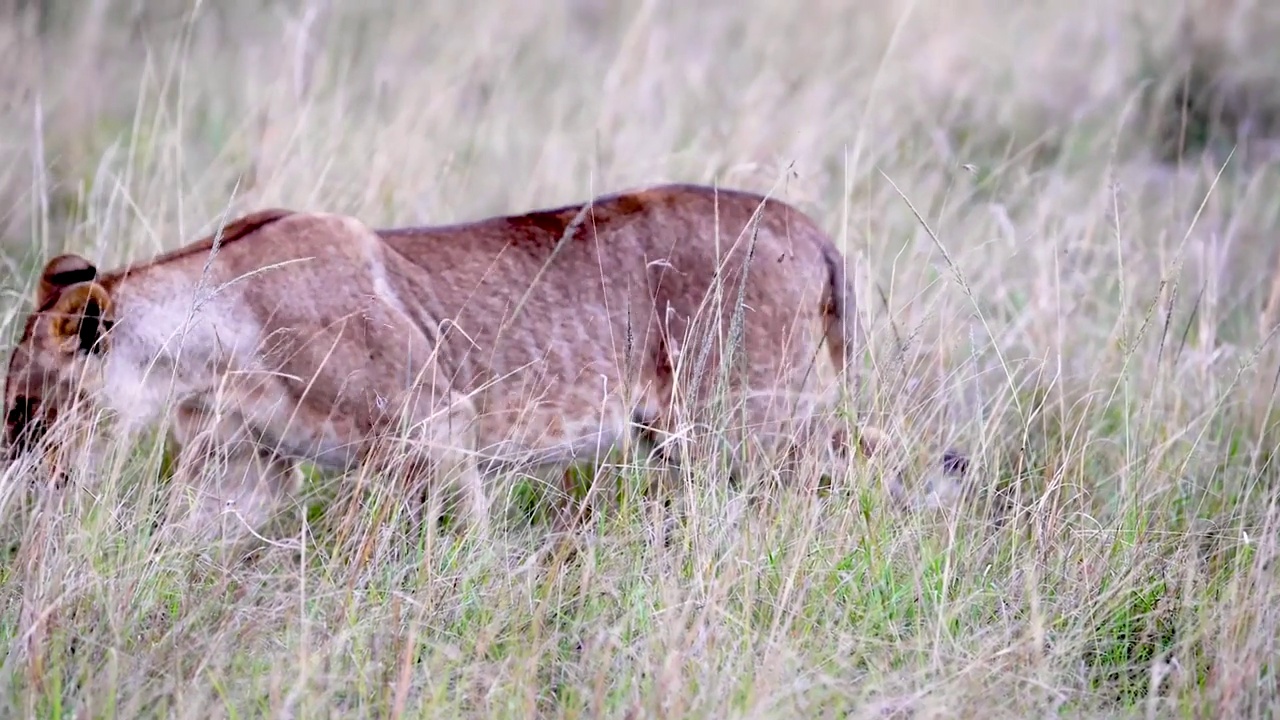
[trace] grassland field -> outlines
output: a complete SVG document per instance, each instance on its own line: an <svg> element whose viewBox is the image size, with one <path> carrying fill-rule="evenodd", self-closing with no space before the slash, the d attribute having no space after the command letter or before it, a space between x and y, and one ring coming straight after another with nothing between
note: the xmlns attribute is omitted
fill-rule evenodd
<svg viewBox="0 0 1280 720"><path fill-rule="evenodd" d="M1280 10L1260 0L811 1L533 0L529 2L8 0L0 9L0 326L13 342L44 258L74 249L109 267L196 239L229 215L268 205L351 213L375 225L445 223L585 199L599 193L677 179L769 192L813 214L858 263L859 305L871 336L858 366L869 384L869 417L888 429L918 470L943 443L965 448L974 457L969 485L906 509L889 501L882 465L859 464L822 494L781 492L766 505L746 504L707 467L686 470L687 516L669 545L652 540L664 511L640 493L634 468L602 473L599 505L577 538L555 538L538 483L513 483L501 539L483 546L443 534L412 535L377 488L340 492L323 483L255 554L229 562L154 540L151 520L166 504L161 445L121 448L118 464L82 468L64 492L35 492L15 473L0 474L0 716L20 718L478 717L493 718L1272 718L1280 707L1280 602L1276 299L1280 173Z"/></svg>

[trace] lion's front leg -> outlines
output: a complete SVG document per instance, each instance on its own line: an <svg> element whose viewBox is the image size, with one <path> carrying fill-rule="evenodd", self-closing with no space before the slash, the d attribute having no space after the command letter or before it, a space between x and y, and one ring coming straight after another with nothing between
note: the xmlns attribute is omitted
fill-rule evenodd
<svg viewBox="0 0 1280 720"><path fill-rule="evenodd" d="M174 477L180 497L178 509L182 518L181 524L198 537L210 539L220 536L228 540L238 539L249 533L257 533L275 514L279 507L298 485L300 473L296 463L254 443L241 425L224 416L219 418L192 408L180 408L173 417L172 440L179 447Z"/></svg>

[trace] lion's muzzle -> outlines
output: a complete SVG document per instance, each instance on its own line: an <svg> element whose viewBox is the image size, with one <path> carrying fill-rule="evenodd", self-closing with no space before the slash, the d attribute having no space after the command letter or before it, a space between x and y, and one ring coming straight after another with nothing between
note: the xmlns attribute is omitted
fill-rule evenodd
<svg viewBox="0 0 1280 720"><path fill-rule="evenodd" d="M39 413L39 402L27 397L16 397L6 413L5 432L5 454L8 460L15 461L34 447L46 435L47 427L45 420Z"/></svg>

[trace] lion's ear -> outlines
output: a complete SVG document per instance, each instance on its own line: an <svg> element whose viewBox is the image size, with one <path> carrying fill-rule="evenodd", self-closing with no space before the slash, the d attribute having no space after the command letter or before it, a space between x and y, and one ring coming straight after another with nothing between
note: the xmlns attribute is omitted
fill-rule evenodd
<svg viewBox="0 0 1280 720"><path fill-rule="evenodd" d="M96 267L86 259L76 254L64 254L55 257L48 261L41 275L37 292L37 308L44 307L66 288L82 283L93 282L97 277L98 272Z"/></svg>
<svg viewBox="0 0 1280 720"><path fill-rule="evenodd" d="M62 291L50 312L51 318L51 335L60 345L74 339L79 350L85 352L96 352L100 350L99 339L110 329L112 322L109 318L112 310L112 301L108 292L102 285L92 282L88 282L73 286Z"/></svg>

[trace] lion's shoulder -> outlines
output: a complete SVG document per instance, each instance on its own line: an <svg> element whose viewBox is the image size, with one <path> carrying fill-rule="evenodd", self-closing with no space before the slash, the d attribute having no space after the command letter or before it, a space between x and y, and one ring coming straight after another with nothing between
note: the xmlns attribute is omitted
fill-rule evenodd
<svg viewBox="0 0 1280 720"><path fill-rule="evenodd" d="M215 246L222 248L248 238L256 232L283 219L301 215L297 211L281 208L268 208L249 213L236 218L222 225L202 238L171 251L160 254L146 261L146 266L155 266L173 262L194 255L209 253Z"/></svg>

